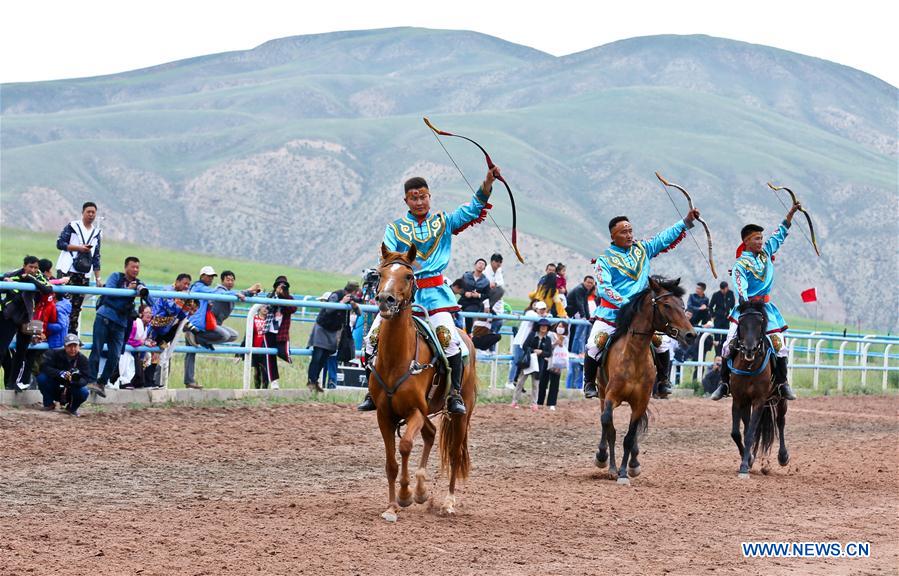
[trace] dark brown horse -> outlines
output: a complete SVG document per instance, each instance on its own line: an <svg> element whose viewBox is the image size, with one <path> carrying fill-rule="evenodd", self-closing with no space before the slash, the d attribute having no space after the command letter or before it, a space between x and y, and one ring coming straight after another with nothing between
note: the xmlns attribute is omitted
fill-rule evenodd
<svg viewBox="0 0 899 576"><path fill-rule="evenodd" d="M730 389L732 397L732 437L738 448L741 458L739 478L747 478L761 446L763 456L767 458L776 430L779 435L778 463L785 467L789 461L789 453L785 444L785 417L787 410L787 400L775 394L772 376L775 352L766 336L767 320L764 303L744 302L739 305L739 318L737 334L731 344L730 359L724 360L730 363ZM741 436L740 424L742 420L745 437L745 445Z"/></svg>
<svg viewBox="0 0 899 576"><path fill-rule="evenodd" d="M606 366L599 370L599 394L603 407L601 419L602 433L594 463L601 468L609 467L609 474L621 484L629 484L628 476L635 477L640 475L638 434L648 428L647 409L656 375L650 343L654 333L660 332L678 340L681 344L687 346L696 338L696 334L685 314L682 298L685 292L679 285L679 279L673 281L651 276L648 288L640 292L619 310L616 320L616 330L608 345ZM625 401L631 406L631 418L623 443L623 453L620 468L615 467L615 449L616 433L613 421L613 410Z"/></svg>
<svg viewBox="0 0 899 576"><path fill-rule="evenodd" d="M389 500L388 507L381 517L390 522L395 522L400 507L408 507L414 501L421 504L428 500L426 467L437 429L428 416L443 412L439 446L442 470L449 470L449 491L441 507L443 514L455 514L455 481L467 478L471 466L467 442L470 419L476 403L477 381L474 348L465 333L460 333L463 343L469 350L469 360L462 383L462 397L468 412L464 415L452 415L444 411L446 378L439 376L439 385L429 402L428 392L437 374L431 351L419 335L413 322L412 309L415 285L414 273L416 249L413 245L406 253L390 251L382 244L382 260L379 265L380 281L377 297L381 319L378 335L377 354L369 384L369 391L376 406L378 423L385 445ZM413 493L410 489L408 462L415 436L420 432L424 443L420 462L415 475L416 485ZM395 440L403 423L406 427L400 439L399 448L402 462L398 496L395 489L399 467L397 463Z"/></svg>

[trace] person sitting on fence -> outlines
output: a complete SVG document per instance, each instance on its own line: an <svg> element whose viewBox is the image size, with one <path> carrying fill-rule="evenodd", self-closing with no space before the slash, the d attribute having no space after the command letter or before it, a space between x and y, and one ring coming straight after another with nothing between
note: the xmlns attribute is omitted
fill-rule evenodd
<svg viewBox="0 0 899 576"><path fill-rule="evenodd" d="M88 359L80 353L81 343L77 335L69 333L65 338L64 348L49 351L44 356L40 372L37 378L39 388L43 398L43 410L55 410L57 402L65 406L64 413L73 416L78 416L78 408L89 397L89 391L87 386L90 381L90 369Z"/></svg>
<svg viewBox="0 0 899 576"><path fill-rule="evenodd" d="M147 331L147 346L158 346L164 350L170 345L177 335L179 324L196 310L197 300L183 300L175 298L157 298L151 309L151 318ZM160 362L161 357L159 352L152 352L150 359L150 363L145 372L145 386L150 387L159 387L161 380ZM189 289L192 279L191 275L186 273L177 274L175 282L163 290L170 292L185 292Z"/></svg>
<svg viewBox="0 0 899 576"><path fill-rule="evenodd" d="M229 270L224 270L221 275L221 283L216 286L215 292L225 294L233 294L242 302L248 297L254 296L262 291L261 284L255 283L246 290L238 291L234 291L234 287L236 282L236 276L234 272ZM210 306L218 324L226 330L233 334L233 338L226 341L230 342L236 340L238 336L238 333L224 324L233 312L235 305L235 301L211 301Z"/></svg>
<svg viewBox="0 0 899 576"><path fill-rule="evenodd" d="M525 394L524 385L526 378L531 375L531 388L530 403L532 410L538 410L539 383L547 369L548 361L552 355L552 344L549 334L550 321L546 318L541 318L534 323L534 327L525 341L523 348L522 360L519 364L520 370L516 381L516 385L511 406L517 409L521 396Z"/></svg>
<svg viewBox="0 0 899 576"><path fill-rule="evenodd" d="M200 346L214 350L214 344L218 344L232 341L237 338L237 333L232 329L219 324L211 307L211 301L198 298L196 311L191 314L185 327L185 338L188 344L195 347ZM190 292L212 294L218 292L211 285L217 274L212 266L204 266L199 273L199 279L191 285ZM196 382L195 373L196 353L186 353L184 367L184 384L186 388L202 389L202 385Z"/></svg>
<svg viewBox="0 0 899 576"><path fill-rule="evenodd" d="M473 321L471 336L472 342L477 350L492 351L496 344L502 337L501 335L492 331L493 321L491 318L477 318ZM489 297L483 301L483 307L482 312L486 314L502 312L502 302L498 301L495 305L499 311L491 310Z"/></svg>

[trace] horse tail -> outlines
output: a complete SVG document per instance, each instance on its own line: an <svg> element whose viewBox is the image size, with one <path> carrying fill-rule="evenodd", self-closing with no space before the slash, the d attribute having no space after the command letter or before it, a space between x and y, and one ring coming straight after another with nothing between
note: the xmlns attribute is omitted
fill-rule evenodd
<svg viewBox="0 0 899 576"><path fill-rule="evenodd" d="M753 456L756 457L760 446L764 455L768 453L775 439L775 425L774 410L770 405L766 404L761 407L762 413L758 425L753 444Z"/></svg>
<svg viewBox="0 0 899 576"><path fill-rule="evenodd" d="M468 415L458 415L452 416L445 414L442 419L439 444L441 463L441 470L445 472L455 465L456 479L463 480L468 477L470 469L470 458L467 440L468 426Z"/></svg>
<svg viewBox="0 0 899 576"><path fill-rule="evenodd" d="M648 431L649 423L649 412L647 409L641 416L638 421L636 430L639 435L644 435Z"/></svg>

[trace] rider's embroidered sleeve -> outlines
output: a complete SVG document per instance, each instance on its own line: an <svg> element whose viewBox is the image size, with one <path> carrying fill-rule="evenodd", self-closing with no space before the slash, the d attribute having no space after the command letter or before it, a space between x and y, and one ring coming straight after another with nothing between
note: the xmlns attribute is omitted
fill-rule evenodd
<svg viewBox="0 0 899 576"><path fill-rule="evenodd" d="M784 220L778 228L765 242L764 249L769 255L769 256L775 254L787 237L790 224L787 220Z"/></svg>
<svg viewBox="0 0 899 576"><path fill-rule="evenodd" d="M597 259L594 272L597 283L597 292L602 299L619 308L630 300L614 289L612 282L612 277L610 268L605 258L601 257Z"/></svg>
<svg viewBox="0 0 899 576"><path fill-rule="evenodd" d="M738 261L733 267L731 275L732 284L734 285L734 289L737 295L737 300L749 300L748 291L748 280L746 271Z"/></svg>
<svg viewBox="0 0 899 576"><path fill-rule="evenodd" d="M462 230L469 224L481 220L486 217L485 208L489 208L488 201L489 197L479 188L469 203L460 206L452 212L446 213L446 219L447 227L451 232L456 233Z"/></svg>
<svg viewBox="0 0 899 576"><path fill-rule="evenodd" d="M688 229L682 219L672 226L664 230L652 238L641 242L646 249L648 257L653 258L666 249L677 240L679 236Z"/></svg>

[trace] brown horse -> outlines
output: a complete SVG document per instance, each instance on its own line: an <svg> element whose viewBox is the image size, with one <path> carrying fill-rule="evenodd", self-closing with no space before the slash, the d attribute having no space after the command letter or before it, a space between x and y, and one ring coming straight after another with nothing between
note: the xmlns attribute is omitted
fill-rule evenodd
<svg viewBox="0 0 899 576"><path fill-rule="evenodd" d="M785 417L787 410L787 400L776 394L773 384L774 351L766 335L767 329L767 318L764 303L742 301L740 305L737 335L731 344L730 357L730 389L732 397L732 429L731 436L738 448L741 458L738 476L744 479L749 477L749 472L761 446L763 456L767 457L772 445L776 427L779 439L778 463L785 467L789 461L789 453L785 444ZM740 425L742 420L746 445L741 438Z"/></svg>
<svg viewBox="0 0 899 576"><path fill-rule="evenodd" d="M668 280L651 276L648 288L638 293L620 309L616 318L616 329L609 342L605 369L599 371L599 394L603 407L601 419L602 433L595 459L596 467L605 468L608 464L610 476L620 484L629 485L628 476L635 477L640 475L638 434L648 428L647 410L656 376L656 370L650 347L651 339L656 332L665 333L687 347L697 336L685 313L682 298L685 292L678 280ZM630 424L623 441L623 455L619 469L615 465L615 449L616 433L613 421L613 412L624 401L631 406Z"/></svg>
<svg viewBox="0 0 899 576"><path fill-rule="evenodd" d="M429 500L426 467L437 429L428 416L443 412L440 435L441 468L449 471L449 491L441 507L442 514L455 514L455 486L457 479L466 479L469 472L468 429L476 401L477 381L474 349L470 340L464 333L460 333L463 343L469 350L469 360L462 382L462 397L467 411L466 415L452 415L444 411L447 379L438 375L431 351L418 333L412 317L415 285L416 249L413 245L406 253L389 251L382 243L382 259L379 266L380 280L377 297L381 319L378 335L377 354L369 383L369 391L376 406L378 423L385 445L389 500L388 509L381 515L386 521L395 522L399 508L411 505L413 500L421 505ZM414 495L410 490L408 463L414 438L420 432L424 443L420 462L415 475ZM403 423L407 427L400 438L399 447L402 463L399 494L394 490L399 468L397 464L395 440ZM435 379L439 378L438 387L429 400L428 391Z"/></svg>

